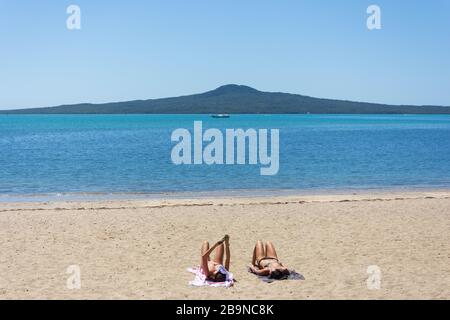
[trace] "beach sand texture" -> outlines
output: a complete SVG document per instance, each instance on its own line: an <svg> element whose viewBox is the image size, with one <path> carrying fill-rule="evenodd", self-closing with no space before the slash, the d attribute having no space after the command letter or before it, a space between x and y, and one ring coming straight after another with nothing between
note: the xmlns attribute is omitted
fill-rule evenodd
<svg viewBox="0 0 450 320"><path fill-rule="evenodd" d="M242 198L171 200L44 203L0 203L0 299L282 299L450 299L450 192L398 192L389 194L355 195L297 196L273 198ZM187 283L194 278L185 268L199 264L202 240L217 241L225 234L231 235L231 270L238 281L233 288L191 288ZM259 239L273 241L282 262L295 269L305 277L305 281L284 281L268 284L262 282L246 271L255 242ZM69 290L66 286L68 275L66 271L69 265L78 265L81 269L81 290ZM367 286L367 267L377 265L381 271L381 289L369 290Z"/></svg>

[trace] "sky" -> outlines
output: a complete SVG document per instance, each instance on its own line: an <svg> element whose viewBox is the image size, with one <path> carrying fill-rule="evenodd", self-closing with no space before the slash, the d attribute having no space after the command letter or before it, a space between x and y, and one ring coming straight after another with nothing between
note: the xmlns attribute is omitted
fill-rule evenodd
<svg viewBox="0 0 450 320"><path fill-rule="evenodd" d="M203 92L231 83L247 85L263 91L289 92L317 97L396 104L441 105L450 106L450 0L371 0L225 0L142 0L114 1L94 0L18 0L12 1L0 0L0 109L7 109L48 106L88 102L96 103L177 96ZM367 30L367 6L377 4L381 9L382 30ZM81 30L67 30L67 7L74 4L81 8Z"/></svg>

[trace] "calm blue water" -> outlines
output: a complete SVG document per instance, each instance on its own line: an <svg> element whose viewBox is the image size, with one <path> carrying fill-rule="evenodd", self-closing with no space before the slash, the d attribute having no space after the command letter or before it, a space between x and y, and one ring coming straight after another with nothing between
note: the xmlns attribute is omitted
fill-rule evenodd
<svg viewBox="0 0 450 320"><path fill-rule="evenodd" d="M434 188L450 187L450 115L405 116L377 115L251 115L233 116L228 119L214 119L208 116L188 115L81 115L74 116L40 115L36 116L0 116L0 199L18 195L68 193L150 193L196 191L219 191L235 189L252 190L299 190L415 187ZM172 164L170 156L173 144L170 139L173 130L182 127L192 130L194 120L202 120L204 128L280 128L280 170L277 176L260 176L259 166L176 166Z"/></svg>

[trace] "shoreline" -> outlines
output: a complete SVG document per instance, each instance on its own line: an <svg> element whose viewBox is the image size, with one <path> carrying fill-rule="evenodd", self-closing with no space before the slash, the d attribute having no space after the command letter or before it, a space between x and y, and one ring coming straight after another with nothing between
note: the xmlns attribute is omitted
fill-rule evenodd
<svg viewBox="0 0 450 320"><path fill-rule="evenodd" d="M0 206L6 204L22 203L37 204L41 203L84 202L93 203L97 202L126 201L154 201L187 200L224 199L233 198L240 199L279 198L306 197L334 196L339 197L348 195L355 196L371 196L397 194L433 194L450 193L450 187L423 187L410 186L406 187L363 188L331 188L327 189L323 188L313 189L265 189L247 190L248 189L237 190L192 191L160 192L149 193L145 192L69 192L53 193L31 194L0 194Z"/></svg>

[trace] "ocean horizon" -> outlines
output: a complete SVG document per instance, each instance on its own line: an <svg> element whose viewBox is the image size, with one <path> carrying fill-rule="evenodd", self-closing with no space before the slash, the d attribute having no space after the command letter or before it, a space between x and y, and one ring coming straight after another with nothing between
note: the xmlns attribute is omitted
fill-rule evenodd
<svg viewBox="0 0 450 320"><path fill-rule="evenodd" d="M24 199L48 199L124 198L175 197L189 195L220 195L282 193L337 192L345 190L450 189L450 117L446 115L232 115L227 119L215 119L207 115L1 115L0 123L0 202ZM174 145L170 134L177 128L193 129L194 121L202 121L204 128L232 129L280 129L279 173L273 176L260 176L259 167L254 165L174 165L171 160L171 151Z"/></svg>

